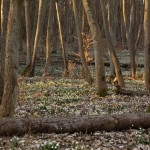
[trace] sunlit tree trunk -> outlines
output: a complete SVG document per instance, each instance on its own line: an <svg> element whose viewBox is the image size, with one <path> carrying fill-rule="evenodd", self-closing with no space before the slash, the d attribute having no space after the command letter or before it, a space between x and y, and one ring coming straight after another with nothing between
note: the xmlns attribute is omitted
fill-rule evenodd
<svg viewBox="0 0 150 150"><path fill-rule="evenodd" d="M149 0L145 0L145 4L144 17L144 59L145 57L144 65L145 81L145 85L148 92L150 92L150 2Z"/></svg>
<svg viewBox="0 0 150 150"><path fill-rule="evenodd" d="M94 15L90 6L89 5L89 1L87 0L82 0L82 1L87 17L91 32L93 41L94 52L95 58L95 64L96 74L96 78L97 94L103 96L104 96L107 94L106 90L107 92L107 87L105 79L105 74L104 63L103 56L102 41L102 37L98 24Z"/></svg>
<svg viewBox="0 0 150 150"><path fill-rule="evenodd" d="M31 66L28 73L28 76L33 77L35 73L35 66L37 55L38 46L40 34L42 23L42 14L43 0L39 0L39 4L38 17L36 31L34 43L34 48L32 58Z"/></svg>
<svg viewBox="0 0 150 150"><path fill-rule="evenodd" d="M54 4L54 0L51 0L50 6L49 9L48 23L47 28L46 43L46 62L43 74L43 76L47 76L48 74L48 70L50 63L50 59L51 45L51 32L52 24L52 20L54 9L53 9L55 5Z"/></svg>
<svg viewBox="0 0 150 150"><path fill-rule="evenodd" d="M68 63L66 53L65 44L64 46L64 41L62 33L63 33L62 30L60 17L60 13L58 3L58 1L55 2L55 3L57 15L58 24L59 28L60 41L61 43L62 53L64 61L64 75L67 76L69 72L68 71Z"/></svg>
<svg viewBox="0 0 150 150"><path fill-rule="evenodd" d="M18 17L20 12L18 11L22 1L18 0L11 0L10 3L9 17L8 22L6 40L6 46L5 50L6 54L5 61L4 83L4 91L2 99L2 101L0 109L0 117L11 117L14 115L15 109L15 105L18 98L18 93L17 74L17 68L18 68L17 64L18 60L17 60L19 45L19 26Z"/></svg>
<svg viewBox="0 0 150 150"><path fill-rule="evenodd" d="M79 18L79 13L77 9L77 4L76 0L72 0L73 6L74 15L75 19L77 33L78 39L78 41L80 56L83 67L85 79L89 84L92 84L93 81L92 78L90 71L88 67L88 64L87 64L84 52L83 46L83 42L81 30L81 26Z"/></svg>
<svg viewBox="0 0 150 150"><path fill-rule="evenodd" d="M121 37L124 50L125 49L127 48L126 34L125 25L123 17L124 13L123 15L123 11L121 11L120 19L122 20L120 21L121 27ZM123 10L123 1L120 1L120 5L122 6L120 6Z"/></svg>
<svg viewBox="0 0 150 150"><path fill-rule="evenodd" d="M100 0L101 6L103 17L104 26L105 32L109 46L110 53L115 69L115 71L117 79L119 85L123 87L124 86L125 86L122 74L121 75L121 70L119 61L116 55L116 54L112 38L112 36L110 35L108 23L106 12L105 5L103 0Z"/></svg>

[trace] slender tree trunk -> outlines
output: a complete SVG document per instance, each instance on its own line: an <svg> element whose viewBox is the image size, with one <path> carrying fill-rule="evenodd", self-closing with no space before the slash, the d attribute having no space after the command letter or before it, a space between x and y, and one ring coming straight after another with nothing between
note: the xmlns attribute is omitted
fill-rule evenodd
<svg viewBox="0 0 150 150"><path fill-rule="evenodd" d="M19 13L19 8L21 4L22 1L18 0L11 0L10 3L9 17L7 30L6 43L6 47L5 51L6 51L5 63L4 82L4 91L2 99L2 101L0 109L0 117L11 117L14 115L15 109L15 105L18 98L18 93L17 74L17 70L18 66L17 65L18 62L17 57L18 59L17 55L19 47L19 25L19 18L18 18L20 11Z"/></svg>
<svg viewBox="0 0 150 150"><path fill-rule="evenodd" d="M135 54L136 56L135 44L136 40L135 42L136 38L135 40L135 27L136 29L135 24L135 4L136 4L135 0L132 0L131 3L131 9L130 20L129 33L128 44L130 55L130 62L131 72L131 76L134 80L136 77L136 69Z"/></svg>
<svg viewBox="0 0 150 150"><path fill-rule="evenodd" d="M136 5L135 0L128 1L124 0L123 1L123 18L126 32L126 36L128 47L130 54L130 61L131 73L131 77L134 78L136 77L136 70L135 55L136 54L135 47L135 41L136 43L135 34L135 3ZM130 1L130 6L129 4ZM131 6L131 10L130 8Z"/></svg>
<svg viewBox="0 0 150 150"><path fill-rule="evenodd" d="M145 57L144 65L145 81L145 85L148 92L150 92L150 2L149 0L145 0L145 4L144 17L144 57L145 55L144 59Z"/></svg>
<svg viewBox="0 0 150 150"><path fill-rule="evenodd" d="M35 0L31 0L30 3L30 9L31 11L34 10L34 14L33 12L32 15L33 19L32 17L33 21L33 23L31 20L31 27L32 25L31 30L31 48L32 54L34 49L34 45L35 37L37 28L37 24L39 9L39 1ZM31 59L31 64L32 62L32 57Z"/></svg>
<svg viewBox="0 0 150 150"><path fill-rule="evenodd" d="M29 7L30 9L29 5L29 3L30 5L29 0L24 0L25 8L25 14L26 28L26 66L27 68L31 66L32 55L31 46L31 28L30 15L30 11Z"/></svg>
<svg viewBox="0 0 150 150"><path fill-rule="evenodd" d="M68 72L69 74L68 69L68 63L66 54L66 50L64 45L64 41L62 33L61 21L60 23L61 19L60 21L60 15L59 8L57 0L55 3L57 15L58 24L59 28L60 41L61 43L62 53L64 61L64 69L65 67L64 71L64 75L67 76L68 76Z"/></svg>
<svg viewBox="0 0 150 150"><path fill-rule="evenodd" d="M106 1L104 1L108 3L108 8L107 6L108 14L104 16L107 18L108 22L107 31L108 29L107 33L108 31L111 37L111 40L113 45L116 46L116 38L115 33L117 33L113 30L117 27L114 25L114 17L115 19L114 15L115 15L113 11L113 0L109 1L110 0ZM109 49L109 54L110 64L111 76L112 78L115 77L115 69L112 59L111 54ZM104 29L105 31L105 26Z"/></svg>
<svg viewBox="0 0 150 150"><path fill-rule="evenodd" d="M123 5L123 1L124 0L120 1L120 5L121 9L120 15L121 23L120 22L121 26L121 38L124 50L125 49L127 48L126 33L124 20L124 16Z"/></svg>
<svg viewBox="0 0 150 150"><path fill-rule="evenodd" d="M34 44L34 48L32 58L31 66L28 73L28 76L33 77L35 73L35 66L37 55L38 46L40 33L42 24L42 20L41 22L42 18L42 14L43 0L39 0L39 4L38 17L36 31Z"/></svg>
<svg viewBox="0 0 150 150"><path fill-rule="evenodd" d="M83 41L81 31L81 25L79 19L79 14L77 8L77 4L76 0L72 0L73 6L74 15L75 19L77 33L78 39L78 41L80 56L83 67L85 79L89 84L92 84L93 80L89 69L88 66L88 64L87 64L84 52L83 45Z"/></svg>
<svg viewBox="0 0 150 150"><path fill-rule="evenodd" d="M52 24L52 20L54 9L53 10L54 6L54 0L51 0L50 6L49 9L48 24L47 29L46 44L46 62L43 74L43 76L47 76L48 74L48 70L50 63L50 59L51 45L51 32Z"/></svg>
<svg viewBox="0 0 150 150"><path fill-rule="evenodd" d="M114 44L113 43L109 30L108 23L106 15L106 11L104 1L102 0L100 0L101 6L103 17L104 27L106 36L108 41L110 53L115 69L115 71L118 83L121 87L124 87L125 86L122 74L121 73L121 69L119 61L115 52Z"/></svg>
<svg viewBox="0 0 150 150"><path fill-rule="evenodd" d="M143 0L140 0L138 3L138 8L136 10L137 14L136 15L138 19L136 19L137 28L136 32L135 49L138 50L139 50L140 46L140 42L142 38L143 30L143 26L144 18L143 20L144 16L144 7Z"/></svg>
<svg viewBox="0 0 150 150"><path fill-rule="evenodd" d="M89 1L87 0L82 0L82 1L87 17L91 32L93 41L94 52L95 56L95 63L96 75L96 79L97 93L98 95L105 96L107 93L107 87L105 79L105 75L104 62L103 57L102 40L102 35L99 28L98 24L94 15L90 6L89 5Z"/></svg>

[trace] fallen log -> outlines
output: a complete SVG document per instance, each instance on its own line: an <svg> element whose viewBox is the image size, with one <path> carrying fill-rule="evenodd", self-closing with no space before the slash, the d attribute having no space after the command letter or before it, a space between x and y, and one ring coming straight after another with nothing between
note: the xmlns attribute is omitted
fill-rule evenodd
<svg viewBox="0 0 150 150"><path fill-rule="evenodd" d="M104 115L96 116L85 116L67 117L65 118L61 117L41 118L1 118L0 121L0 135L2 136L23 135L27 133L68 133L80 132L87 133L91 133L97 131L105 130L106 131L113 131L124 130L132 128L134 128L138 129L139 127L144 128L150 128L150 113L139 113L135 114L131 113L130 113L125 114Z"/></svg>
<svg viewBox="0 0 150 150"><path fill-rule="evenodd" d="M126 90L122 88L118 85L116 87L116 94L118 94L130 96L150 96L150 94L146 91L136 91Z"/></svg>

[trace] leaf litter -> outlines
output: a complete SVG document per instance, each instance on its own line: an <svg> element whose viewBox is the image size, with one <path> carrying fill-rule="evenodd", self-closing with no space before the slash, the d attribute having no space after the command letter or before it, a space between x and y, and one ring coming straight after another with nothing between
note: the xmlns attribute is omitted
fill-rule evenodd
<svg viewBox="0 0 150 150"><path fill-rule="evenodd" d="M136 96L116 95L114 91L116 89L110 84L108 84L109 90L109 95L103 98L96 95L96 90L95 86L91 87L84 80L80 79L71 79L63 78L59 77L55 78L48 77L44 78L41 77L27 78L20 77L19 88L19 99L16 110L16 117L42 117L61 116L65 117L70 116L99 115L104 114L117 114L128 113L145 112L147 107L149 103L149 97L147 96L140 97ZM114 132L97 131L94 133L89 134L77 133L71 134L67 133L63 134L47 134L49 133L41 134L27 134L22 137L12 136L14 137L0 137L0 149L21 149L19 150L28 149L37 149L46 150L51 149L78 150L82 149L93 150L126 150L150 150L150 129L147 130L139 128L138 130L132 129L124 131ZM126 79L126 89L138 91L139 90L144 89L144 82L141 80L134 80Z"/></svg>

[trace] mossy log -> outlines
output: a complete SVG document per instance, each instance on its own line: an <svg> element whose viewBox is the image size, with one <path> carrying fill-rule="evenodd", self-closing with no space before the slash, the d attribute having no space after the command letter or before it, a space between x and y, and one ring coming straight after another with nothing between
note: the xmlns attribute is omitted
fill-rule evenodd
<svg viewBox="0 0 150 150"><path fill-rule="evenodd" d="M92 133L96 131L103 131L101 130L109 131L113 131L124 130L132 128L149 128L150 126L150 113L139 113L135 114L131 113L127 113L127 114L104 115L96 116L87 116L65 117L61 117L41 118L1 118L0 121L0 135L2 136L23 135L27 133L34 133L32 134L41 133L60 133L58 134L65 133L72 133L77 132L88 133Z"/></svg>

